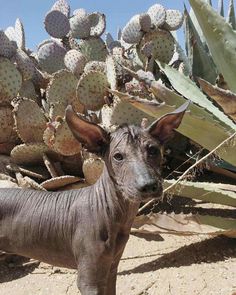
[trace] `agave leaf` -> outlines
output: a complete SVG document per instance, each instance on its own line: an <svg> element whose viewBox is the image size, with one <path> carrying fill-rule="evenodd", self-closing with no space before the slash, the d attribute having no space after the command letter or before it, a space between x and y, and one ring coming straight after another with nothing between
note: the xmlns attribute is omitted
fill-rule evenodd
<svg viewBox="0 0 236 295"><path fill-rule="evenodd" d="M186 112L182 122L177 131L196 142L208 150L212 150L222 142L227 139L229 135L234 133L230 130L228 135L224 128L216 122L211 122L202 116L200 117L192 114L192 112ZM111 92L119 97L119 98L128 102L135 107L139 109L145 113L155 118L157 118L163 115L176 109L176 105L162 105L143 99L138 99L135 97L129 95L129 94L116 91ZM235 166L236 165L235 148L234 146L228 145L223 148L218 150L217 153L220 157L231 164Z"/></svg>
<svg viewBox="0 0 236 295"><path fill-rule="evenodd" d="M219 104L223 109L226 114L236 121L236 94L235 94L228 90L225 90L216 86L211 85L211 84L204 80L199 78L198 81L202 89L205 93Z"/></svg>
<svg viewBox="0 0 236 295"><path fill-rule="evenodd" d="M235 13L234 4L234 0L230 0L229 5L228 15L227 18L227 22L231 25L234 30L236 30L236 22Z"/></svg>
<svg viewBox="0 0 236 295"><path fill-rule="evenodd" d="M137 216L134 221L131 231L132 233L155 234L162 234L189 235L210 235L215 236L223 234L230 237L236 237L236 219L225 218L212 216L191 215L177 214L169 214L152 213L145 215Z"/></svg>
<svg viewBox="0 0 236 295"><path fill-rule="evenodd" d="M203 78L208 81L214 84L217 77L217 70L215 65L212 59L201 40L201 39L193 23L193 22L185 7L185 32L186 44L186 48L192 69L192 72L193 76L197 76Z"/></svg>
<svg viewBox="0 0 236 295"><path fill-rule="evenodd" d="M224 1L222 0L218 0L218 12L223 18L224 16Z"/></svg>
<svg viewBox="0 0 236 295"><path fill-rule="evenodd" d="M216 118L222 122L222 125L226 125L228 130L230 131L231 129L236 131L236 125L221 111L216 107L213 104L197 86L191 79L185 76L169 66L158 62L158 64L164 73L165 73L172 85L175 89L177 91L185 97L200 106L206 109L213 114Z"/></svg>
<svg viewBox="0 0 236 295"><path fill-rule="evenodd" d="M182 182L179 182L180 187L179 185L178 190L173 190L174 194L185 197L195 199L201 200L205 202L209 202L228 206L236 207L236 192L228 189L231 189L223 186L223 184L210 183L206 182L195 182L186 181ZM175 180L165 180L164 185L165 188L167 188L174 183L175 183ZM223 189L221 188L226 188L227 190Z"/></svg>
<svg viewBox="0 0 236 295"><path fill-rule="evenodd" d="M219 71L223 76L229 87L233 92L236 92L236 85L235 81L236 71L236 61L235 57L236 39L236 33L228 23L208 4L203 0L189 0L204 34L214 61Z"/></svg>

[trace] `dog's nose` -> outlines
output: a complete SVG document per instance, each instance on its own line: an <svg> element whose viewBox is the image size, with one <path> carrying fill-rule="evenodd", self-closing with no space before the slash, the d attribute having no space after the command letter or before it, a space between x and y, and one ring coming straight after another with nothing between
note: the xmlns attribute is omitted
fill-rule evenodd
<svg viewBox="0 0 236 295"><path fill-rule="evenodd" d="M142 193L154 193L158 191L158 186L156 182L157 181L151 180L150 181L144 184L139 187L139 191Z"/></svg>

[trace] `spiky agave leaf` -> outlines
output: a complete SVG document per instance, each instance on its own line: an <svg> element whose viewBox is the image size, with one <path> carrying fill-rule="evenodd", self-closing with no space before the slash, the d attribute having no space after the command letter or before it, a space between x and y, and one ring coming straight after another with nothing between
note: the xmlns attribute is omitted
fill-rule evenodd
<svg viewBox="0 0 236 295"><path fill-rule="evenodd" d="M228 23L208 4L203 0L189 0L190 4L193 9L201 27L206 39L211 53L214 61L218 68L219 72L223 75L225 80L228 84L230 89L234 92L236 92L236 85L235 81L236 71L236 61L235 57L236 39L236 33Z"/></svg>
<svg viewBox="0 0 236 295"><path fill-rule="evenodd" d="M230 0L229 5L228 15L227 18L227 22L231 25L234 30L236 30L236 21L235 14L234 1L232 0Z"/></svg>

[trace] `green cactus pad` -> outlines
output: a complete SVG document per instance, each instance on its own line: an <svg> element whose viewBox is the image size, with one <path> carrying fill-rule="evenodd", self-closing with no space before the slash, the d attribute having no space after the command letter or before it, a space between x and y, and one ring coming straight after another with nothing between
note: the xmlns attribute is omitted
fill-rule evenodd
<svg viewBox="0 0 236 295"><path fill-rule="evenodd" d="M23 25L19 18L17 18L15 24L15 36L17 45L19 49L25 50L25 34Z"/></svg>
<svg viewBox="0 0 236 295"><path fill-rule="evenodd" d="M106 73L106 63L101 61L90 61L85 65L84 72L85 73L87 73L91 71L99 71L105 73Z"/></svg>
<svg viewBox="0 0 236 295"><path fill-rule="evenodd" d="M155 4L149 8L147 12L150 15L152 24L153 25L157 27L158 27L162 26L165 22L166 16L166 11L164 7L162 5L158 4Z"/></svg>
<svg viewBox="0 0 236 295"><path fill-rule="evenodd" d="M36 101L37 97L37 96L33 82L30 80L26 80L28 81L23 81L22 86L21 84L21 89L19 91L19 95L20 97L24 97Z"/></svg>
<svg viewBox="0 0 236 295"><path fill-rule="evenodd" d="M23 144L15 146L11 152L11 157L13 161L17 164L21 164L30 165L34 164L43 163L43 154L49 152L49 148L43 143L30 143L26 144Z"/></svg>
<svg viewBox="0 0 236 295"><path fill-rule="evenodd" d="M87 61L85 56L82 53L75 49L72 49L67 52L64 58L64 62L67 69L71 71L77 78L79 78L83 72L85 65Z"/></svg>
<svg viewBox="0 0 236 295"><path fill-rule="evenodd" d="M1 56L5 57L10 58L15 54L17 47L16 43L15 42L10 40L4 32L5 31L0 30L0 56Z"/></svg>
<svg viewBox="0 0 236 295"><path fill-rule="evenodd" d="M89 19L91 27L90 30L90 36L96 37L100 37L105 31L106 27L106 19L105 15L98 12L94 12L94 13L89 14Z"/></svg>
<svg viewBox="0 0 236 295"><path fill-rule="evenodd" d="M16 58L15 59L17 66L18 69L22 75L23 80L28 80L32 78L34 74L35 70L35 66L33 62L29 56L22 50L21 49L17 49L17 51L14 58Z"/></svg>
<svg viewBox="0 0 236 295"><path fill-rule="evenodd" d="M12 107L8 106L1 106L0 109L0 143L11 143L16 142L17 137L16 133L13 129L14 125L13 115L12 114Z"/></svg>
<svg viewBox="0 0 236 295"><path fill-rule="evenodd" d="M46 91L46 95L47 101L52 108L50 116L52 120L57 116L65 117L64 116L65 109L70 103L77 112L82 112L83 108L76 96L76 88L78 80L70 71L66 70L62 70L55 73L51 79Z"/></svg>
<svg viewBox="0 0 236 295"><path fill-rule="evenodd" d="M140 125L143 118L147 118L150 124L153 120L153 118L129 104L128 102L122 101L120 99L116 98L112 106L110 107L106 105L102 107L101 113L102 121L105 127L109 129L112 125L118 125L118 126L126 123L129 124L133 124Z"/></svg>
<svg viewBox="0 0 236 295"><path fill-rule="evenodd" d="M182 25L184 20L184 16L181 11L177 10L166 10L166 19L164 25L163 23L163 28L167 29L165 30L173 31L178 30Z"/></svg>
<svg viewBox="0 0 236 295"><path fill-rule="evenodd" d="M70 13L70 7L67 2L66 0L59 0L55 2L51 9L52 10L57 10L64 14L67 17L69 17Z"/></svg>
<svg viewBox="0 0 236 295"><path fill-rule="evenodd" d="M104 165L104 161L100 158L96 156L92 155L94 156L91 156L83 162L83 164L82 168L85 179L88 184L91 185L95 183L101 175L103 171Z"/></svg>
<svg viewBox="0 0 236 295"><path fill-rule="evenodd" d="M104 42L101 38L91 37L91 38L84 40L80 40L79 45L81 52L85 55L88 60L95 61L105 61L106 57L108 53L106 46Z"/></svg>
<svg viewBox="0 0 236 295"><path fill-rule="evenodd" d="M64 58L66 53L66 49L58 44L57 42L51 42L43 45L38 49L38 61L41 68L44 71L51 74L55 72L64 68L65 68L64 62Z"/></svg>
<svg viewBox="0 0 236 295"><path fill-rule="evenodd" d="M42 110L35 101L25 98L20 100L15 104L14 109L14 115L16 130L19 136L24 143L43 142L43 133L46 127L47 120Z"/></svg>
<svg viewBox="0 0 236 295"><path fill-rule="evenodd" d="M18 93L21 87L22 81L22 77L20 73L16 68L14 64L13 64L6 58L0 57L0 86L1 84L0 91L0 101L8 101L17 96Z"/></svg>
<svg viewBox="0 0 236 295"><path fill-rule="evenodd" d="M79 39L80 37L81 39L88 38L90 35L90 31L91 27L90 23L89 16L84 10L79 10L74 16L70 18L70 27L71 31L70 32L72 37L75 38Z"/></svg>
<svg viewBox="0 0 236 295"><path fill-rule="evenodd" d="M156 29L155 31L152 31L146 34L145 35L138 46L138 51L140 59L144 62L145 62L145 60L144 56L141 52L141 50L145 50L144 49L145 44L150 44L151 46L152 54L151 54L153 58L165 63L169 63L173 56L175 48L175 42L174 38L170 32L165 30Z"/></svg>
<svg viewBox="0 0 236 295"><path fill-rule="evenodd" d="M106 69L107 79L110 86L111 90L117 90L117 76L116 67L116 63L114 59L111 55L109 55L106 60Z"/></svg>
<svg viewBox="0 0 236 295"><path fill-rule="evenodd" d="M76 89L77 97L79 100L87 109L92 110L99 110L105 103L104 97L107 95L107 90L109 86L108 83L106 75L104 73L97 71L91 71L83 74L79 80L79 82Z"/></svg>
<svg viewBox="0 0 236 295"><path fill-rule="evenodd" d="M136 15L132 17L123 29L122 32L122 40L129 44L135 44L139 43L142 38L143 34L142 30L141 32L140 15Z"/></svg>
<svg viewBox="0 0 236 295"><path fill-rule="evenodd" d="M52 150L56 152L65 156L71 156L77 154L81 151L81 144L77 141L72 133L69 128L66 122L61 120L62 121L56 121L48 123L47 126L48 126L45 131L43 137L45 144Z"/></svg>
<svg viewBox="0 0 236 295"><path fill-rule="evenodd" d="M45 181L42 183L41 184L45 189L50 191L51 189L52 191L55 190L60 189L65 186L68 185L76 183L82 180L81 179L81 178L73 176L68 175L64 175L66 176L55 177Z"/></svg>
<svg viewBox="0 0 236 295"><path fill-rule="evenodd" d="M70 29L70 24L68 18L61 12L57 10L52 10L47 14L45 18L44 23L45 28L49 35L55 38L62 38L66 36L69 33Z"/></svg>

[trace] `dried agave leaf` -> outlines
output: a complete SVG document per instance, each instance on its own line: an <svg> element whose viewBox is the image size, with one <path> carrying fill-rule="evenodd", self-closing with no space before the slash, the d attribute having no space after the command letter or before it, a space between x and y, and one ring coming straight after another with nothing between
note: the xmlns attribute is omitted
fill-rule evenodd
<svg viewBox="0 0 236 295"><path fill-rule="evenodd" d="M35 101L28 99L24 98L24 99L19 100L15 106L14 107L14 116L16 128L16 130L19 136L22 140L22 141L26 143L41 142L43 141L43 133L46 127L47 120L42 110Z"/></svg>
<svg viewBox="0 0 236 295"><path fill-rule="evenodd" d="M230 237L236 237L236 219L218 217L212 216L188 215L181 214L151 213L147 215L143 215L136 217L132 227L131 231L137 233L137 232L147 234L162 234L189 235L210 235L214 236L221 235L226 235Z"/></svg>
<svg viewBox="0 0 236 295"><path fill-rule="evenodd" d="M208 82L204 80L199 78L198 81L202 89L208 96L214 100L223 108L224 112L228 115L233 119L236 120L236 94L228 90L225 90L216 86L214 86Z"/></svg>

